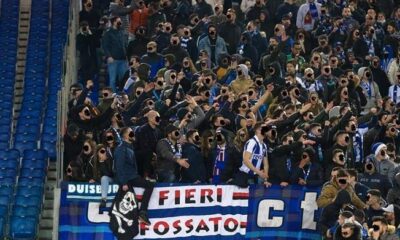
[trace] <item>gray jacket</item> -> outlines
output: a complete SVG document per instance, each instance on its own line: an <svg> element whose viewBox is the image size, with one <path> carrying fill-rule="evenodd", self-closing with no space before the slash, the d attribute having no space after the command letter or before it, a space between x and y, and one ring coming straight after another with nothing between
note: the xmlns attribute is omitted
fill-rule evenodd
<svg viewBox="0 0 400 240"><path fill-rule="evenodd" d="M383 175L388 176L390 182L393 183L393 181L395 174L395 164L391 161L388 159L386 159L379 161L375 158L376 157L371 155L366 158L370 159L374 163L376 171L377 172Z"/></svg>

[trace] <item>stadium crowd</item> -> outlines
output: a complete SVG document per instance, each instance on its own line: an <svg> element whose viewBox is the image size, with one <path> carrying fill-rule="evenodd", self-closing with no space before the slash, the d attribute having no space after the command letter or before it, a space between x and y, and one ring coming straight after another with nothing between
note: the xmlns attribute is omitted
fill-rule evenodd
<svg viewBox="0 0 400 240"><path fill-rule="evenodd" d="M126 3L122 0L84 0L80 14L80 26L77 41L80 63L79 75L80 83L72 84L68 125L64 140L64 166L67 179L73 181L99 182L102 186L102 207L107 202L107 188L112 181L118 183L125 191L132 186L145 187L140 214L141 220L148 224L147 207L155 182L230 184L246 187L249 183L276 184L284 188L291 185L321 186L322 190L316 204L323 209L318 228L323 239L397 239L400 234L400 105L400 0L333 0L329 1L261 0L195 0L134 0ZM96 105L91 97L102 63L106 63L109 83L99 90L100 100Z"/></svg>

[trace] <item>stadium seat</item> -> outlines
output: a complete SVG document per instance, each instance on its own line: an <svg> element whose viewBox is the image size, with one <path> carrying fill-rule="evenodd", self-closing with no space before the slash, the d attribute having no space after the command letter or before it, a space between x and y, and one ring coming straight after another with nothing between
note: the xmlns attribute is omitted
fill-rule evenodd
<svg viewBox="0 0 400 240"><path fill-rule="evenodd" d="M43 194L43 189L42 187L34 186L19 186L17 189L17 195L20 196L28 197L32 196L36 196L41 197Z"/></svg>
<svg viewBox="0 0 400 240"><path fill-rule="evenodd" d="M15 184L15 177L11 178L7 177L8 178L4 177L0 177L0 186L14 186Z"/></svg>
<svg viewBox="0 0 400 240"><path fill-rule="evenodd" d="M36 149L37 147L37 142L31 141L19 141L14 144L14 148L18 150L21 154L22 153L26 150L32 149Z"/></svg>
<svg viewBox="0 0 400 240"><path fill-rule="evenodd" d="M46 150L50 159L51 160L55 161L56 159L57 154L56 153L56 142L50 142L44 141L46 142L42 142L42 149Z"/></svg>
<svg viewBox="0 0 400 240"><path fill-rule="evenodd" d="M10 229L10 237L13 239L35 239L37 230L37 225L38 223L36 219L32 217L26 217L14 216L11 218Z"/></svg>
<svg viewBox="0 0 400 240"><path fill-rule="evenodd" d="M48 165L47 160L43 159L42 160L38 159L34 160L28 159L23 159L22 162L22 166L23 170L24 168L32 170L35 169L40 169L44 170L46 169Z"/></svg>
<svg viewBox="0 0 400 240"><path fill-rule="evenodd" d="M34 186L43 187L44 185L44 180L42 178L24 177L20 177L18 180L18 186ZM0 182L1 184L1 180Z"/></svg>
<svg viewBox="0 0 400 240"><path fill-rule="evenodd" d="M48 157L46 151L42 149L28 149L30 150L25 150L23 154L23 158L26 159L44 159Z"/></svg>
<svg viewBox="0 0 400 240"><path fill-rule="evenodd" d="M1 195L0 198L0 206L8 206L10 198L11 197L7 196Z"/></svg>
<svg viewBox="0 0 400 240"><path fill-rule="evenodd" d="M14 216L21 217L32 217L37 219L38 218L40 213L38 209L34 207L27 207L15 206L12 211L12 215Z"/></svg>
<svg viewBox="0 0 400 240"><path fill-rule="evenodd" d="M7 150L0 150L0 159L18 159L20 156L20 154L18 150L14 149L11 149Z"/></svg>
<svg viewBox="0 0 400 240"><path fill-rule="evenodd" d="M42 200L42 196L38 197L39 196L28 196L30 197L21 196L17 195L15 199L15 204L16 206L31 207L35 207L39 209L41 208L41 204L43 199ZM1 200L1 195L0 198Z"/></svg>
<svg viewBox="0 0 400 240"><path fill-rule="evenodd" d="M21 171L20 177L25 177L40 178L44 179L46 175L46 172L42 169L29 169L23 168Z"/></svg>
<svg viewBox="0 0 400 240"><path fill-rule="evenodd" d="M10 196L12 195L14 191L13 187L9 186L0 186L0 196Z"/></svg>

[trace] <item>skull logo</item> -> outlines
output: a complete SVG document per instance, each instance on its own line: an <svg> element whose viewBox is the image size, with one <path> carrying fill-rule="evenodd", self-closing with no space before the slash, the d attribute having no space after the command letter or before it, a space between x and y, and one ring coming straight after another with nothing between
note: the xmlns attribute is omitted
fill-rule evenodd
<svg viewBox="0 0 400 240"><path fill-rule="evenodd" d="M129 212L138 207L137 206L137 205L134 194L132 192L128 191L124 196L124 197L120 203L119 206L119 212L125 215Z"/></svg>

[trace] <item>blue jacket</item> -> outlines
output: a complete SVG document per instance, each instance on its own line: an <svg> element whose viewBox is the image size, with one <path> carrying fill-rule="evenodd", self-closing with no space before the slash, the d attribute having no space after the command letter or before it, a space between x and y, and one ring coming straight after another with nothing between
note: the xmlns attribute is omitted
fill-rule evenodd
<svg viewBox="0 0 400 240"><path fill-rule="evenodd" d="M184 158L188 158L188 162L191 166L187 169L182 168L181 173L182 178L181 181L185 183L193 183L197 181L204 182L206 182L206 176L207 176L205 167L205 163L199 147L191 143L187 143L183 145L182 150L182 157Z"/></svg>
<svg viewBox="0 0 400 240"><path fill-rule="evenodd" d="M115 149L114 156L114 167L116 174L116 182L120 184L121 185L127 184L128 181L134 179L138 177L137 165L135 156L134 151L132 145L124 141L122 141L122 143Z"/></svg>

